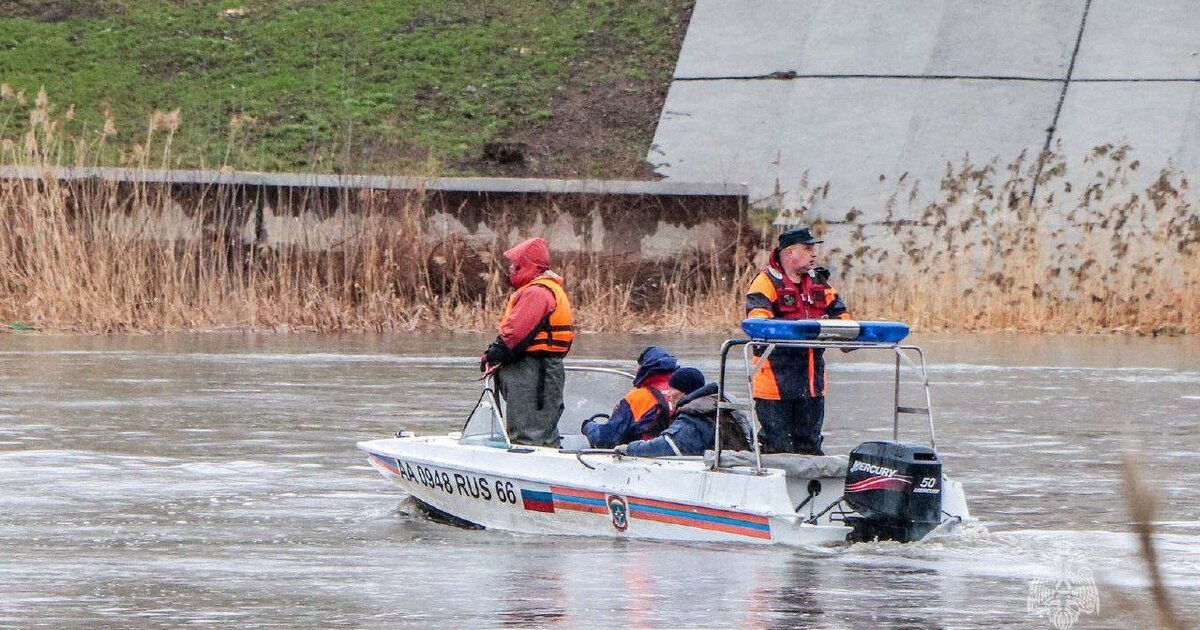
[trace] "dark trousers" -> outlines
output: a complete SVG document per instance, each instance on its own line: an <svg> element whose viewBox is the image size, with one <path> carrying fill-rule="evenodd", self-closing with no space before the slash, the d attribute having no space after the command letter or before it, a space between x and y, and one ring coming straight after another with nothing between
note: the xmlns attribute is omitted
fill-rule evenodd
<svg viewBox="0 0 1200 630"><path fill-rule="evenodd" d="M821 448L824 411L824 397L776 400L755 399L755 408L761 428L758 435L763 453L798 453L823 455Z"/></svg>
<svg viewBox="0 0 1200 630"><path fill-rule="evenodd" d="M565 382L565 372L562 358L526 356L514 363L503 366L495 372L495 381L498 391L505 401L505 416L507 433L512 444L558 447L560 440L558 422L564 410L563 393Z"/></svg>

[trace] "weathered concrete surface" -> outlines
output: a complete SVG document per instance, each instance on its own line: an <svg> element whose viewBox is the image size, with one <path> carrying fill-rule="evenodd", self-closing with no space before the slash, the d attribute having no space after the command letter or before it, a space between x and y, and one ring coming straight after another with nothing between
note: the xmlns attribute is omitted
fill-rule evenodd
<svg viewBox="0 0 1200 630"><path fill-rule="evenodd" d="M806 206L816 216L837 222L854 206L867 213L866 220L877 220L883 211L882 201L895 191L897 178L906 173L935 188L949 163L959 163L966 155L981 163L997 155L1016 155L1032 146L1039 151L1061 88L1053 83L1022 81L867 79L799 79L788 81L731 81L675 82L669 92L650 161L664 174L689 180L745 182L751 191L751 203L788 208ZM806 192L829 181L830 197L811 198Z"/></svg>
<svg viewBox="0 0 1200 630"><path fill-rule="evenodd" d="M356 190L394 190L489 194L572 194L686 196L739 196L746 192L739 185L716 182L604 180L521 178L387 176L302 173L94 167L57 167L9 166L0 166L0 179L40 179L45 176L64 181L94 180L129 183L158 183L176 185L263 186L285 188Z"/></svg>
<svg viewBox="0 0 1200 630"><path fill-rule="evenodd" d="M701 0L696 5L676 69L675 79L762 76L778 72L794 72L799 75L821 74L948 75L1059 78L1066 73L1084 3L1065 0L891 0L884 2L877 0L755 0L751 1Z"/></svg>
<svg viewBox="0 0 1200 630"><path fill-rule="evenodd" d="M121 169L52 169L0 167L0 186L39 185L46 179L70 189L70 204L87 207L89 199L124 200L136 195L160 209L157 239L198 238L204 230L192 218L202 215L205 229L218 229L235 236L230 240L269 246L296 246L317 250L331 247L357 231L367 213L390 220L413 220L425 223L424 235L435 240L463 238L483 246L499 246L533 236L545 237L555 251L620 256L633 260L670 258L682 253L725 251L745 221L745 187L736 184L467 178L392 178L301 174Z"/></svg>
<svg viewBox="0 0 1200 630"><path fill-rule="evenodd" d="M1073 79L1077 80L1106 79L1200 79L1200 3L1195 0L1144 0L1136 3L1125 0L1092 0Z"/></svg>
<svg viewBox="0 0 1200 630"><path fill-rule="evenodd" d="M1067 94L1056 136L1062 154L1086 177L1090 170L1081 167L1081 161L1094 147L1110 143L1119 146L1126 143L1133 149L1129 160L1139 160L1143 166L1144 176L1134 178L1133 185L1144 184L1146 178L1156 176L1157 169L1169 166L1188 173L1200 173L1200 82L1140 83L1073 83Z"/></svg>
<svg viewBox="0 0 1200 630"><path fill-rule="evenodd" d="M1129 160L1139 160L1142 168L1128 174L1130 188L1145 187L1163 167L1200 172L1200 92L1200 3L1195 0L1013 0L879 1L698 0L648 159L667 180L746 182L753 203L806 211L805 218L839 219L853 206L867 223L882 219L901 175L921 180L913 202L896 204L897 218L912 218L935 194L947 163L1007 164L1024 155L1028 165L1046 145L1062 151L1068 167L1065 178L1077 191L1094 176L1095 165L1083 162L1094 146L1130 144ZM814 197L812 189L830 185Z"/></svg>

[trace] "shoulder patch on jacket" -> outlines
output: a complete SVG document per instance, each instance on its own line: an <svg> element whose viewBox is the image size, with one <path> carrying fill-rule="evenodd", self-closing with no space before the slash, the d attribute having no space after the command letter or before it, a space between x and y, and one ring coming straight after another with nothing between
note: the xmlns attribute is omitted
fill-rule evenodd
<svg viewBox="0 0 1200 630"><path fill-rule="evenodd" d="M765 270L770 276L777 280L782 280L783 276L781 272L777 270L772 267L768 266Z"/></svg>

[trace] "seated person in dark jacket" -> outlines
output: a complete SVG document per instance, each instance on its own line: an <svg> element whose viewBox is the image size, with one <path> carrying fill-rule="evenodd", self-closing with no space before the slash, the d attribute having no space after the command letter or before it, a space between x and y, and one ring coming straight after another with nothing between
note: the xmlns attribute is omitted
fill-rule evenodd
<svg viewBox="0 0 1200 630"><path fill-rule="evenodd" d="M633 383L634 388L623 397L609 416L607 422L598 422L596 418L604 418L603 413L584 421L580 429L593 448L610 448L636 440L645 439L655 436L669 425L677 393L671 390L668 380L677 367L677 359L661 347L652 346L646 348L638 358L639 367Z"/></svg>
<svg viewBox="0 0 1200 630"><path fill-rule="evenodd" d="M703 455L705 450L714 448L715 429L717 418L717 383L710 383L692 393L680 401L674 420L669 427L654 439L636 441L616 448L618 452L635 456L652 457L688 455ZM745 450L749 448L749 441L743 428L744 422L734 416L736 412L726 409L721 412L721 449L726 450Z"/></svg>

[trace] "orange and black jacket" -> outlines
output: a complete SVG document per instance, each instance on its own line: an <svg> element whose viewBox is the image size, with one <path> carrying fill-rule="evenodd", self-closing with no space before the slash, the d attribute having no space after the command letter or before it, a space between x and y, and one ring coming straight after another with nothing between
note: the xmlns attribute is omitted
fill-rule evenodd
<svg viewBox="0 0 1200 630"><path fill-rule="evenodd" d="M828 281L829 270L819 267L814 268L797 283L792 282L783 272L778 260L778 253L774 252L767 267L756 276L747 292L746 313L748 318L803 319L849 319L847 308ZM753 384L753 395L755 399L778 400L790 400L824 396L826 387L823 349L788 348L777 347L766 360L766 365L756 374Z"/></svg>
<svg viewBox="0 0 1200 630"><path fill-rule="evenodd" d="M588 437L590 445L595 448L612 448L635 441L652 439L669 426L672 413L672 407L665 394L670 373L654 374L626 394L614 409L607 422L601 423L590 420L583 423L582 432Z"/></svg>

